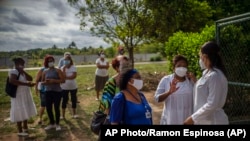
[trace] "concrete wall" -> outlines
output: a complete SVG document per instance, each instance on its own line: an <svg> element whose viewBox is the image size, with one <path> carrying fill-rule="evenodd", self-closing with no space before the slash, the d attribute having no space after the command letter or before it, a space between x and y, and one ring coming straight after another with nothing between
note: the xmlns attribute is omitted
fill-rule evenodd
<svg viewBox="0 0 250 141"><path fill-rule="evenodd" d="M99 57L96 55L74 55L72 56L74 63L74 64L79 65L90 64L94 64L96 60ZM158 54L134 54L134 61L137 62L143 62L150 61L150 58L155 56ZM10 59L6 57L2 57L1 59L0 57L0 68L4 68L6 67L10 68L13 67L13 63ZM52 56L55 58L55 64L57 65L59 60L63 57L63 55L59 56L57 55ZM28 64L28 59L26 58L23 59L27 62L25 63ZM31 67L33 66L29 66L27 67Z"/></svg>
<svg viewBox="0 0 250 141"><path fill-rule="evenodd" d="M4 67L13 68L14 67L14 63L10 58L6 57L1 57L0 60L0 68L6 68ZM28 64L28 58L24 57L23 59L24 59L26 64Z"/></svg>

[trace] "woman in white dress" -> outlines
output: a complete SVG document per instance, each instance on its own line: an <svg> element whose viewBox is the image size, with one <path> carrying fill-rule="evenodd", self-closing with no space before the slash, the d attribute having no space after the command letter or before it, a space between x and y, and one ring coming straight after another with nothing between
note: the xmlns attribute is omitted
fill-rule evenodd
<svg viewBox="0 0 250 141"><path fill-rule="evenodd" d="M220 47L214 42L209 41L204 44L201 48L200 53L200 64L201 68L205 68L202 76L195 85L194 90L194 113L185 120L184 124L200 124L198 125L205 124L213 125L220 124L229 124L228 117L226 113L224 112L223 107L225 103L227 97L228 87L228 82L226 76L226 71L221 58L219 54Z"/></svg>
<svg viewBox="0 0 250 141"><path fill-rule="evenodd" d="M32 87L36 84L32 82L32 77L28 73L24 71L24 67L25 61L21 58L16 58L14 59L13 60L15 65L15 69L10 70L9 74L10 78L10 83L17 85L16 98L11 98L11 100L10 121L13 122L17 123L18 133L19 136L26 136L29 134L27 133L28 127L27 120L31 118L33 116L37 115L37 111L36 108L31 92L30 87ZM16 80L19 73L20 73L19 79L17 80Z"/></svg>
<svg viewBox="0 0 250 141"><path fill-rule="evenodd" d="M164 102L164 106L160 122L161 125L178 125L183 124L183 122L186 118L192 114L193 110L193 86L196 80L195 76L191 73L192 72L187 73L188 63L187 59L184 56L180 55L176 55L173 60L174 73L169 75L164 76L160 81L156 90L155 95L154 97L156 102Z"/></svg>

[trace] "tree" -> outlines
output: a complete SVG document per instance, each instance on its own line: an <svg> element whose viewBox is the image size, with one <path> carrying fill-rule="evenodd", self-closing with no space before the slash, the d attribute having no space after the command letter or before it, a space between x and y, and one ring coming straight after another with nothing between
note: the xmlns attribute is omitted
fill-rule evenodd
<svg viewBox="0 0 250 141"><path fill-rule="evenodd" d="M234 16L245 13L249 12L250 2L249 0L223 0L225 1L220 0L216 0L210 1L212 0L206 0L212 8L217 12L213 15L213 20L215 21L220 19L232 16Z"/></svg>
<svg viewBox="0 0 250 141"><path fill-rule="evenodd" d="M145 37L148 27L151 23L152 16L150 11L145 6L143 0L115 0L117 1L109 0L86 0L85 2L80 0L67 0L71 5L79 8L79 13L77 14L81 20L81 24L80 24L82 31L87 25L87 21L88 21L94 24L91 28L91 33L96 36L102 36L107 43L119 43L123 44L128 53L133 65L134 65L134 59L133 52L134 48L143 43L147 41Z"/></svg>
<svg viewBox="0 0 250 141"><path fill-rule="evenodd" d="M210 25L215 23L211 20L212 14L216 12L216 11L212 9L206 1L201 2L200 0L145 0L145 5L149 8L150 8L153 14L154 15L152 20L155 21L149 29L151 29L152 30L148 33L149 38L154 38L158 42L159 42L163 43L167 41L169 37L173 35L174 33L179 31L188 32L198 32L203 29L205 25Z"/></svg>
<svg viewBox="0 0 250 141"><path fill-rule="evenodd" d="M77 47L74 41L73 41L69 44L68 48L77 48Z"/></svg>
<svg viewBox="0 0 250 141"><path fill-rule="evenodd" d="M54 44L52 47L52 49L57 49L57 46Z"/></svg>

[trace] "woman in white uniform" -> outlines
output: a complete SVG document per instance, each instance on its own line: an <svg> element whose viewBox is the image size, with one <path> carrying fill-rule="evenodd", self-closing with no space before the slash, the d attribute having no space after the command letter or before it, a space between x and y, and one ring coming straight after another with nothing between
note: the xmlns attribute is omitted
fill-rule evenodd
<svg viewBox="0 0 250 141"><path fill-rule="evenodd" d="M184 121L184 125L185 124L207 125L229 124L228 117L226 113L224 112L223 107L225 103L227 97L228 87L228 82L226 76L226 71L219 54L219 46L214 42L209 41L204 44L201 48L200 53L200 64L201 68L205 68L202 76L195 85L194 90L194 113Z"/></svg>
<svg viewBox="0 0 250 141"><path fill-rule="evenodd" d="M183 124L183 121L193 113L193 86L196 80L195 76L191 73L187 73L188 63L187 59L184 56L180 55L176 55L173 60L174 73L163 77L159 83L154 96L156 102L164 102L164 106L160 122L161 125L172 125L176 125Z"/></svg>

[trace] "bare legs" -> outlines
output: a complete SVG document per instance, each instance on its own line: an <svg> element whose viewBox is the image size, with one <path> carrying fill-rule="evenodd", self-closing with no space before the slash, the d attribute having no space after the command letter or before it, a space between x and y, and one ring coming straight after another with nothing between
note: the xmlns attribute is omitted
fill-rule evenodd
<svg viewBox="0 0 250 141"><path fill-rule="evenodd" d="M18 135L21 136L27 136L28 135L27 131L28 133L28 124L27 120L23 120L25 121L17 122Z"/></svg>
<svg viewBox="0 0 250 141"><path fill-rule="evenodd" d="M44 111L45 111L45 107L40 107L39 116L39 124L42 124Z"/></svg>
<svg viewBox="0 0 250 141"><path fill-rule="evenodd" d="M100 92L99 90L96 90L96 100L99 100L99 96Z"/></svg>

